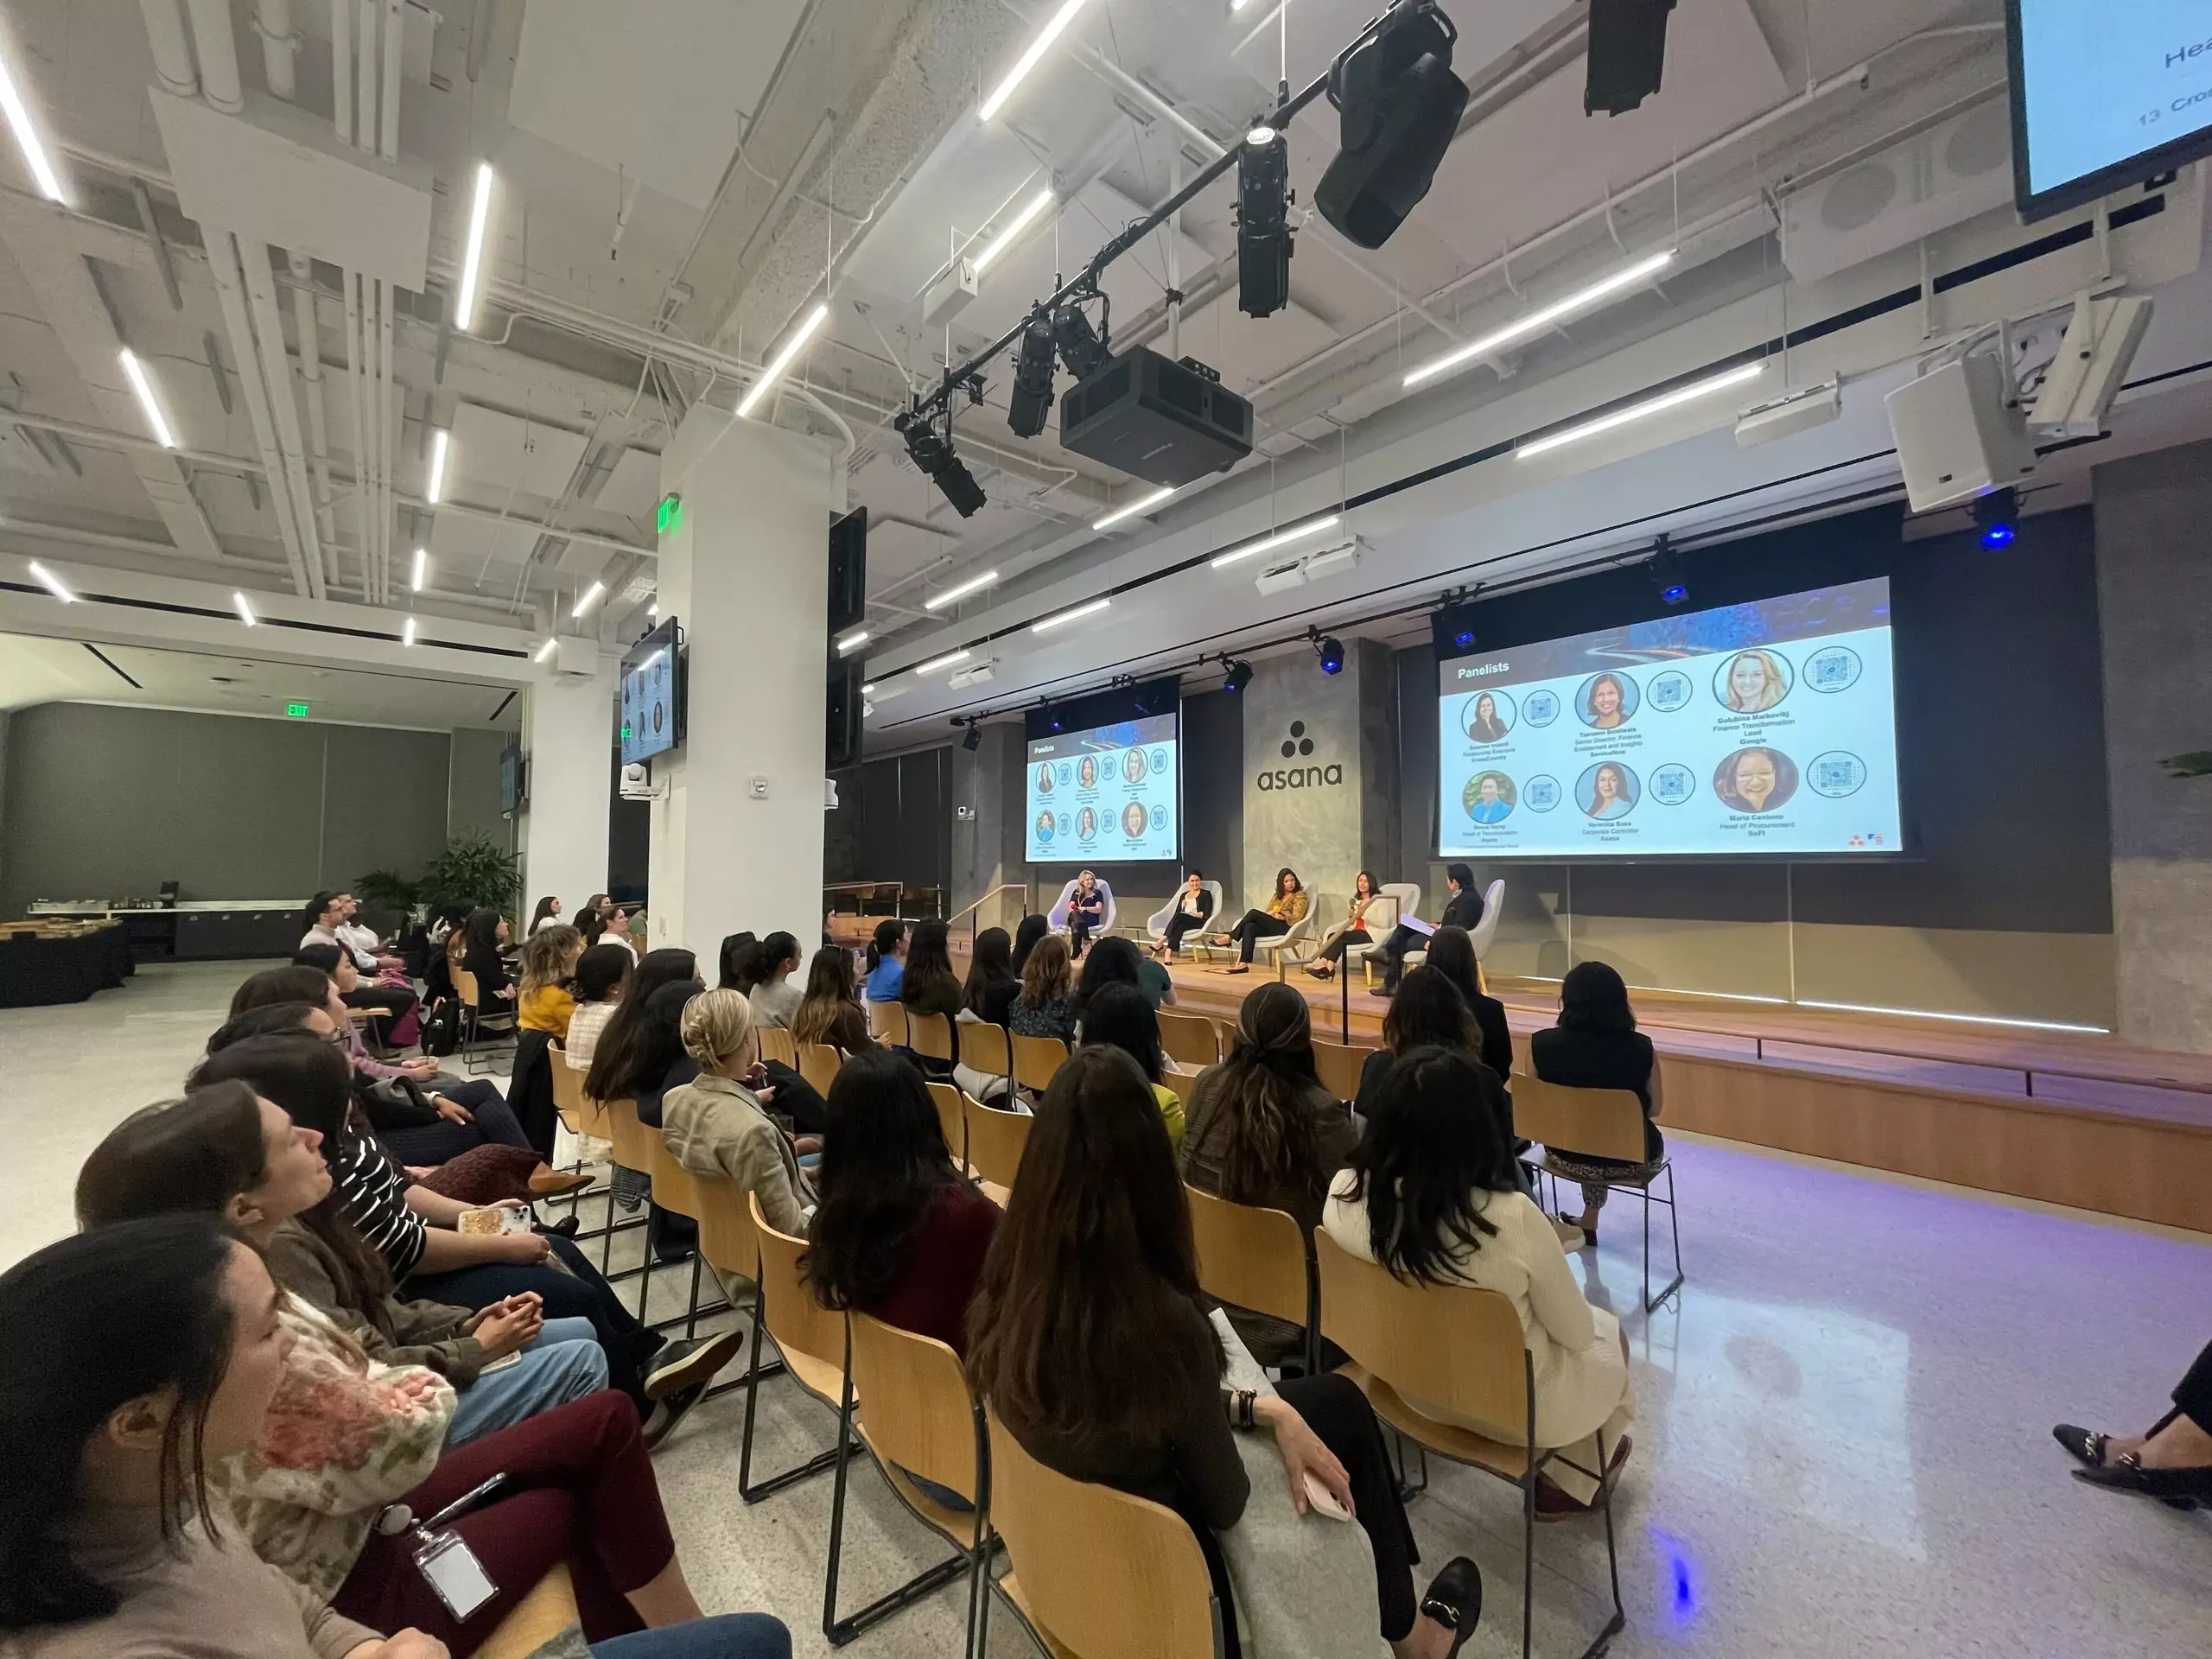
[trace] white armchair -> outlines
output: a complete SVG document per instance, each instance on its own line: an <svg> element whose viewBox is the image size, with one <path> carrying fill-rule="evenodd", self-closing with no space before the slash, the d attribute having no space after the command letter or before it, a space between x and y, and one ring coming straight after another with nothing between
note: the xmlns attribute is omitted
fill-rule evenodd
<svg viewBox="0 0 2212 1659"><path fill-rule="evenodd" d="M1485 890L1484 916L1478 925L1470 932L1475 955L1478 962L1486 957L1498 929L1503 913L1503 902L1506 884L1503 878L1493 880Z"/></svg>
<svg viewBox="0 0 2212 1659"><path fill-rule="evenodd" d="M1373 944L1349 945L1343 953L1342 971L1350 974L1386 940L1400 922L1418 916L1422 894L1420 886L1409 883L1385 883L1380 889L1379 897L1391 901L1387 920L1382 911L1370 906L1369 931Z"/></svg>
<svg viewBox="0 0 2212 1659"><path fill-rule="evenodd" d="M1310 894L1306 913L1290 925L1285 933L1271 937L1260 937L1254 941L1255 959L1272 961L1280 972L1286 963L1295 959L1295 953L1302 950L1324 901L1320 894Z"/></svg>
<svg viewBox="0 0 2212 1659"><path fill-rule="evenodd" d="M1211 896L1213 908L1200 928L1185 933L1186 948L1192 948L1199 933L1220 925L1225 898L1221 882L1216 880L1201 880L1201 889ZM1174 916L1182 897L1182 889L1179 885L1160 908L1147 918L1145 925L1148 938L1155 943L1164 939L1168 924Z"/></svg>
<svg viewBox="0 0 2212 1659"><path fill-rule="evenodd" d="M1048 912L1048 924L1054 931L1064 932L1067 931L1070 900L1080 878L1071 878L1065 885L1058 897ZM1092 938L1103 938L1112 933L1118 918L1116 903L1109 883L1099 879L1095 884L1097 891L1104 899L1103 914L1098 926L1092 930Z"/></svg>

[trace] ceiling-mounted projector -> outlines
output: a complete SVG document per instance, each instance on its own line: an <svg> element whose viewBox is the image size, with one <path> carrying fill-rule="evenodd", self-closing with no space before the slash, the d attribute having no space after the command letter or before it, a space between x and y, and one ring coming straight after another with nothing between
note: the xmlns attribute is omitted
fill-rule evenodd
<svg viewBox="0 0 2212 1659"><path fill-rule="evenodd" d="M1363 538L1356 535L1340 538L1310 553L1265 568L1254 578L1258 593L1266 595L1345 574L1357 568L1369 547Z"/></svg>
<svg viewBox="0 0 2212 1659"><path fill-rule="evenodd" d="M1221 385L1217 372L1188 358L1174 362L1140 345L1120 353L1063 395L1060 404L1061 447L1160 487L1179 487L1210 474L1224 471L1252 451L1253 416L1249 402Z"/></svg>

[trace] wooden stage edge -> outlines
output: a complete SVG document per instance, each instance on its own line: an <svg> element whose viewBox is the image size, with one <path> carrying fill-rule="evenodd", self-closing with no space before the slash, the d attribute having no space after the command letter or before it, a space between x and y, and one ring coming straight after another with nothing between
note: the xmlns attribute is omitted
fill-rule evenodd
<svg viewBox="0 0 2212 1659"><path fill-rule="evenodd" d="M1747 1144L2212 1234L2212 1058L2137 1049L2101 1036L1637 993L1638 1019L1661 1053L1665 1090L1662 1124ZM1386 1002L1352 977L1349 998L1292 965L1286 976L1313 1004L1316 1036L1338 1040L1346 1001L1351 1043L1376 1045ZM1243 996L1274 973L1261 964L1243 976L1179 961L1173 967L1177 1007L1233 1025ZM1516 1070L1527 1067L1526 1033L1552 1023L1557 987L1499 980L1491 988L1505 1003L1516 1036Z"/></svg>

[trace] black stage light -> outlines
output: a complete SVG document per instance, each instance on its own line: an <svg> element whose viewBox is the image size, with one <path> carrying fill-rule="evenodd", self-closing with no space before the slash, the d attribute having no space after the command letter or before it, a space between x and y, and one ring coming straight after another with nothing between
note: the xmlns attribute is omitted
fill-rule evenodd
<svg viewBox="0 0 2212 1659"><path fill-rule="evenodd" d="M2018 516L2018 498L2017 490L2008 486L1975 499L1971 511L1984 549L1999 550L2012 544L2017 538L2017 522Z"/></svg>
<svg viewBox="0 0 2212 1659"><path fill-rule="evenodd" d="M979 725L971 721L967 723L967 730L961 745L963 751L972 753L979 749L982 741Z"/></svg>
<svg viewBox="0 0 2212 1659"><path fill-rule="evenodd" d="M1014 385L1010 396L1008 423L1013 433L1022 438L1033 438L1044 430L1055 400L1054 389L1056 340L1053 323L1050 315L1041 309L1033 313L1020 342Z"/></svg>
<svg viewBox="0 0 2212 1659"><path fill-rule="evenodd" d="M1662 535L1657 538L1649 566L1650 577L1663 602L1670 607L1678 606L1688 601L1690 593L1681 556L1672 546L1669 537Z"/></svg>
<svg viewBox="0 0 2212 1659"><path fill-rule="evenodd" d="M957 457L946 435L938 433L934 418L907 410L894 419L894 426L905 439L909 455L918 468L932 480L962 518L970 518L988 503L988 497L967 467Z"/></svg>
<svg viewBox="0 0 2212 1659"><path fill-rule="evenodd" d="M1450 69L1457 30L1433 0L1401 0L1373 33L1339 57L1331 69L1327 94L1340 113L1340 149L1315 190L1315 205L1325 218L1359 247L1381 248L1428 192L1470 97L1468 87Z"/></svg>
<svg viewBox="0 0 2212 1659"><path fill-rule="evenodd" d="M1294 250L1294 235L1286 220L1291 199L1287 136L1264 124L1250 130L1238 151L1238 197L1236 213L1238 238L1241 308L1246 315L1261 319L1283 308L1289 302L1289 269Z"/></svg>
<svg viewBox="0 0 2212 1659"><path fill-rule="evenodd" d="M1590 0L1585 113L1618 115L1635 109L1661 89L1669 20L1676 0Z"/></svg>
<svg viewBox="0 0 2212 1659"><path fill-rule="evenodd" d="M1224 690L1233 693L1241 692L1252 678L1254 671L1253 665L1246 659L1225 659Z"/></svg>
<svg viewBox="0 0 2212 1659"><path fill-rule="evenodd" d="M1321 670L1325 675L1333 675L1340 671L1344 664L1344 650L1340 641L1332 636L1320 636L1315 639L1314 643Z"/></svg>
<svg viewBox="0 0 2212 1659"><path fill-rule="evenodd" d="M1088 317L1079 308L1072 304L1061 307L1052 321L1062 361L1071 374L1084 380L1110 362L1112 355Z"/></svg>

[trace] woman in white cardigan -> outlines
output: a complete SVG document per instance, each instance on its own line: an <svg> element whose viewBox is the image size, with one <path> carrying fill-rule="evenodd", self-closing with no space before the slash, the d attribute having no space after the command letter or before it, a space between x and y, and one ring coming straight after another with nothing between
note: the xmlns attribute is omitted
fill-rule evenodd
<svg viewBox="0 0 2212 1659"><path fill-rule="evenodd" d="M1596 1436L1601 1436L1611 1471L1625 1460L1636 1406L1618 1318L1589 1305L1577 1285L1553 1225L1515 1183L1513 1146L1499 1127L1510 1120L1497 1077L1463 1052L1433 1046L1414 1049L1395 1061L1366 1107L1367 1132L1332 1185L1322 1225L1351 1254L1379 1262L1402 1280L1496 1291L1509 1298L1519 1316L1535 1370L1537 1446L1564 1451L1538 1480L1538 1517L1556 1519L1586 1511L1599 1494L1598 1483L1566 1463L1598 1469ZM1520 1430L1465 1418L1408 1397L1414 1408L1497 1439L1519 1444Z"/></svg>

